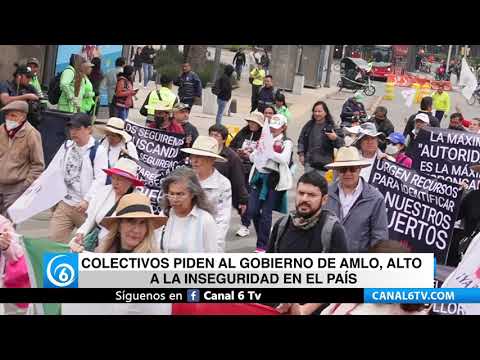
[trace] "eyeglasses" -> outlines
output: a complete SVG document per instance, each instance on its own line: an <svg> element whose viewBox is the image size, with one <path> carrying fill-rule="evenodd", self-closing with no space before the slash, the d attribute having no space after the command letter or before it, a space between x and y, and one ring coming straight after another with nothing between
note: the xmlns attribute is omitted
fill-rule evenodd
<svg viewBox="0 0 480 360"><path fill-rule="evenodd" d="M352 173L356 173L358 169L358 167L342 167L337 170L341 173L342 173L342 174L347 172L347 171Z"/></svg>

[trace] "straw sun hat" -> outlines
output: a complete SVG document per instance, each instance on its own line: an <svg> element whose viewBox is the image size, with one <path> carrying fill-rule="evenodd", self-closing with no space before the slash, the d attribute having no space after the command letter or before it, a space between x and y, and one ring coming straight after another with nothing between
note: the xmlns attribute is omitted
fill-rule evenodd
<svg viewBox="0 0 480 360"><path fill-rule="evenodd" d="M101 225L109 229L118 221L122 219L130 219L135 218L140 219L144 219L152 221L155 229L157 229L164 225L167 221L167 217L154 215L151 209L150 200L146 195L138 192L133 192L133 193L125 195L119 201L116 211L115 216L105 217L101 223Z"/></svg>
<svg viewBox="0 0 480 360"><path fill-rule="evenodd" d="M124 130L125 128L125 123L122 119L114 117L112 117L107 121L106 125L99 126L98 129L101 132L105 134L110 133L121 135L125 142L127 142L131 141L132 137Z"/></svg>
<svg viewBox="0 0 480 360"><path fill-rule="evenodd" d="M189 154L208 157L215 158L217 161L226 162L228 161L226 159L219 155L219 149L217 140L212 137L206 136L198 136L191 148L187 148L181 149L181 151Z"/></svg>
<svg viewBox="0 0 480 360"><path fill-rule="evenodd" d="M346 147L341 147L338 151L336 157L335 162L326 165L325 168L330 169L335 169L345 167L358 167L362 168L367 167L371 165L368 161L360 159L360 155L356 147L351 146Z"/></svg>

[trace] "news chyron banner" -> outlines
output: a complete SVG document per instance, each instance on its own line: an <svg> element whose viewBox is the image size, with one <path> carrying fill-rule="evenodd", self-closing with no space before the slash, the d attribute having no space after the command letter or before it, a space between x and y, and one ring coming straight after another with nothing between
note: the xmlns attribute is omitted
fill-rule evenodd
<svg viewBox="0 0 480 360"><path fill-rule="evenodd" d="M184 135L165 132L158 129L148 128L126 120L125 129L132 137L132 140L137 149L139 160L139 178L144 181L145 185L142 189L143 193L150 197L152 208L156 215L160 213L159 201L161 197L161 182L172 171L183 164L183 154L180 150L184 144Z"/></svg>
<svg viewBox="0 0 480 360"><path fill-rule="evenodd" d="M80 253L56 254L45 254L44 260L44 287L115 288L207 288L211 289L232 288L372 288L431 288L433 284L434 268L434 259L432 254L241 254L144 254Z"/></svg>
<svg viewBox="0 0 480 360"><path fill-rule="evenodd" d="M405 167L385 159L381 161L377 159L373 166L369 183L376 187L384 196L387 210L389 236L391 240L396 240L406 243L413 252L429 252L434 253L438 264L445 264L463 192L461 186L449 182L440 180L433 177Z"/></svg>
<svg viewBox="0 0 480 360"><path fill-rule="evenodd" d="M468 132L432 127L427 127L419 132L412 145L408 150L408 154L413 160L412 168L416 170L430 175L440 180L461 184L465 180L468 184L468 190L476 190L480 189L480 174L470 169L470 165L480 163L480 134Z"/></svg>

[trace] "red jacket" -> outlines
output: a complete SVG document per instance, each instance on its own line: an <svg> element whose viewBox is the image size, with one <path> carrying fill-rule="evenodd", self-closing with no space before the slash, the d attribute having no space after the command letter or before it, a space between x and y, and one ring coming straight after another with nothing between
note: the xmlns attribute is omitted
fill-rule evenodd
<svg viewBox="0 0 480 360"><path fill-rule="evenodd" d="M185 134L184 128L175 121L171 121L171 123L168 127L164 128L160 128L163 130L167 132L178 134ZM148 124L148 127L157 129L159 127L157 127L155 122L151 122L153 123Z"/></svg>
<svg viewBox="0 0 480 360"><path fill-rule="evenodd" d="M115 103L116 106L131 108L133 107L133 96L135 95L135 91L133 89L133 83L126 78L122 76L118 78L116 86L115 95L116 100Z"/></svg>

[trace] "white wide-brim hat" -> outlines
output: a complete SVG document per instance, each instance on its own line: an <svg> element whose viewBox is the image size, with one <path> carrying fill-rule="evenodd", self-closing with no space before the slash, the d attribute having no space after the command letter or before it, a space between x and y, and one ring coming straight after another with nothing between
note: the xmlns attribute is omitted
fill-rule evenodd
<svg viewBox="0 0 480 360"><path fill-rule="evenodd" d="M366 160L361 160L357 147L349 146L347 147L341 147L338 151L334 162L329 164L325 165L325 168L329 169L333 169L345 167L358 167L362 168L371 166L371 163Z"/></svg>
<svg viewBox="0 0 480 360"><path fill-rule="evenodd" d="M132 139L131 135L127 133L124 129L125 129L125 121L119 118L113 117L108 120L106 124L98 127L99 131L105 134L108 133L112 133L120 135L125 140L123 141L128 142L132 140Z"/></svg>
<svg viewBox="0 0 480 360"><path fill-rule="evenodd" d="M212 137L202 135L197 137L191 148L185 148L181 149L181 151L189 154L208 157L215 158L217 161L226 162L228 161L226 159L219 155L219 149L217 140Z"/></svg>

